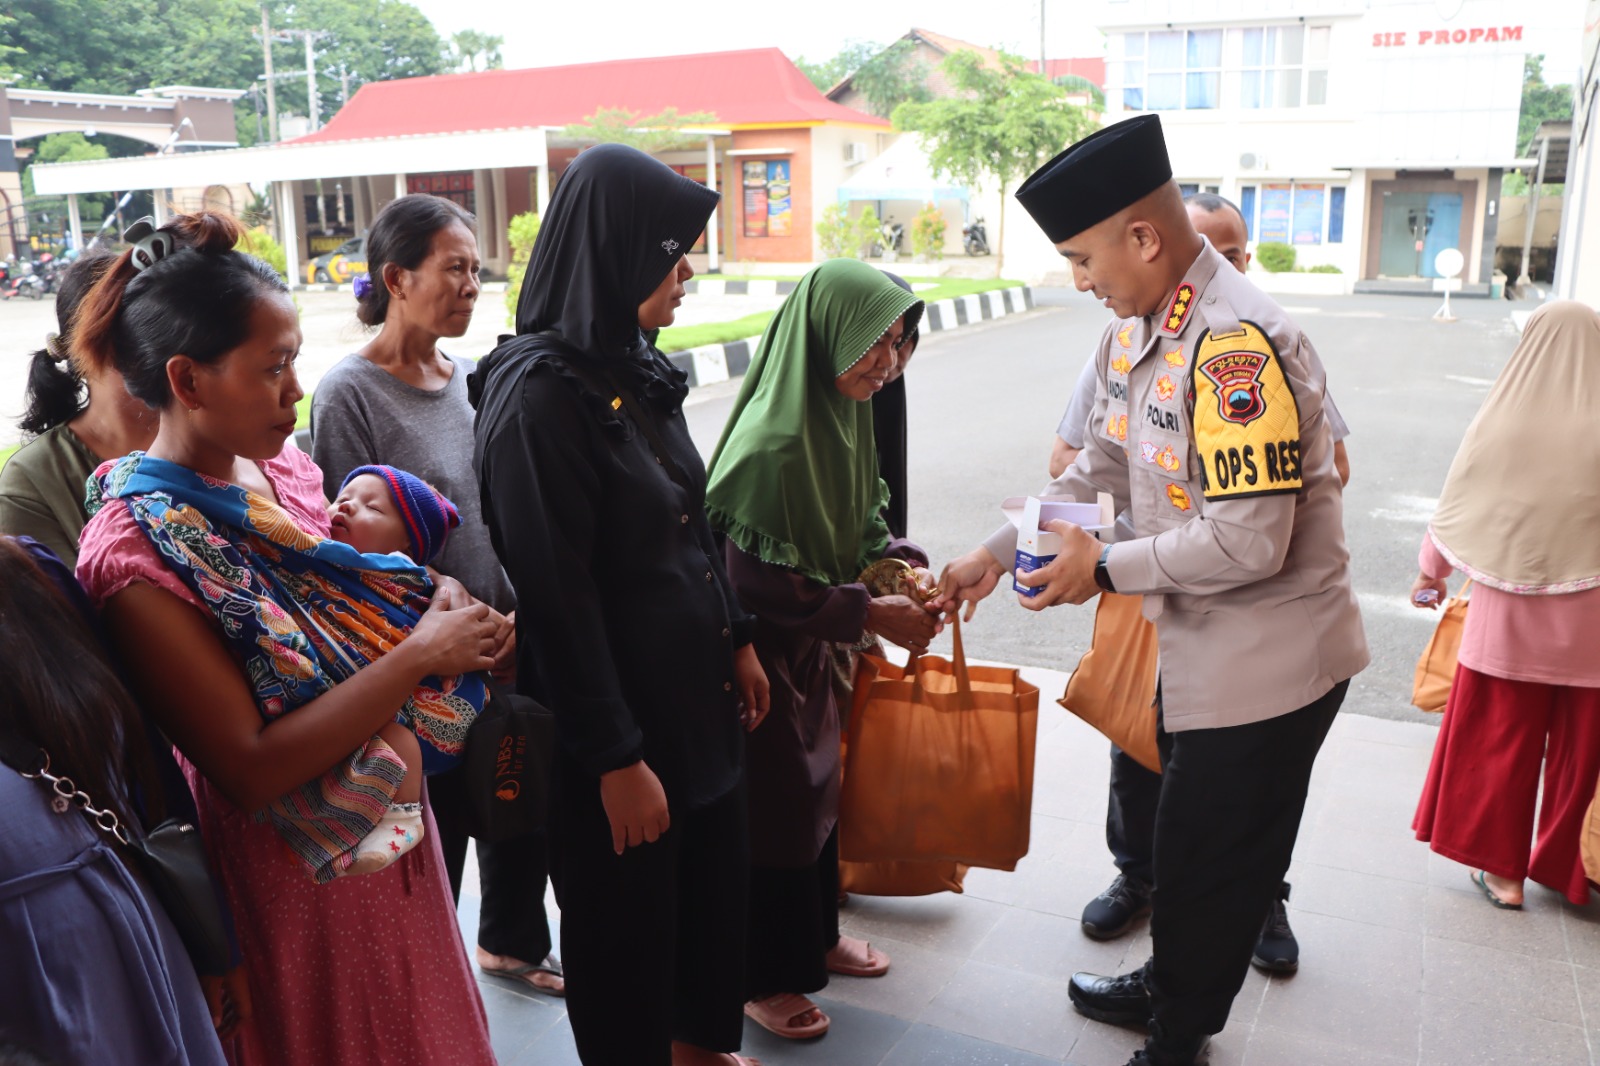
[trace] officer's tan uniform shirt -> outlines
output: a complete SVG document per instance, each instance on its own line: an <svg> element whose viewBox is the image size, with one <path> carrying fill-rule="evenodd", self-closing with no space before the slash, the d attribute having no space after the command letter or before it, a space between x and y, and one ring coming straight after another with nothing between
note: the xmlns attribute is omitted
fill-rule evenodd
<svg viewBox="0 0 1600 1066"><path fill-rule="evenodd" d="M1100 490L1113 494L1118 511L1130 508L1137 539L1113 545L1106 565L1118 592L1144 595L1144 614L1157 624L1165 727L1170 731L1242 725L1282 715L1311 703L1368 665L1369 658L1343 536L1341 492L1323 403L1324 375L1309 341L1279 307L1207 244L1165 306L1150 318L1113 321L1096 353L1097 395L1086 446L1072 467L1043 491L1092 501ZM1016 530L1007 524L985 543L1006 568L1014 567Z"/></svg>

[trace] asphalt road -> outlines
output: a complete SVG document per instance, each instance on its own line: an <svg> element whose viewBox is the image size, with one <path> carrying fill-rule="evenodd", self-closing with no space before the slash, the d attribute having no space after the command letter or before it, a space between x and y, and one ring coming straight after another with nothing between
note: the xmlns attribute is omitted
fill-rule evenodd
<svg viewBox="0 0 1600 1066"><path fill-rule="evenodd" d="M1408 606L1418 546L1459 440L1517 339L1510 303L1466 299L1453 303L1459 322L1434 323L1435 297L1286 298L1281 302L1315 343L1328 368L1332 391L1353 432L1347 443L1354 475L1345 495L1345 530L1374 662L1353 682L1346 709L1385 718L1437 721L1408 706L1414 667L1437 616ZM1037 490L1045 483L1049 442L1083 363L1097 341L1107 314L1094 300L1069 290L1042 290L1034 312L924 338L909 372L911 533L939 563L974 546L999 523L1002 498ZM982 605L965 635L969 656L1069 670L1086 647L1092 628L1093 604L1032 614L1018 606L1011 594L998 592ZM696 440L708 458L730 410L737 382L696 391L687 413Z"/></svg>

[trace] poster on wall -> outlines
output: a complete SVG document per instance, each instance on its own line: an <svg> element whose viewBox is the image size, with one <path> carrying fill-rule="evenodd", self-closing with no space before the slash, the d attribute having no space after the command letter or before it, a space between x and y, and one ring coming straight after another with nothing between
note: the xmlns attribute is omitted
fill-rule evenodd
<svg viewBox="0 0 1600 1066"><path fill-rule="evenodd" d="M789 236L792 232L792 218L790 188L790 162L786 160L770 161L766 164L767 190L768 235L775 237Z"/></svg>
<svg viewBox="0 0 1600 1066"><path fill-rule="evenodd" d="M744 213L743 236L748 237L768 237L768 203L767 170L765 163L757 161L743 163Z"/></svg>
<svg viewBox="0 0 1600 1066"><path fill-rule="evenodd" d="M1299 245L1312 245L1322 243L1323 220L1325 212L1326 186L1321 184L1295 185L1293 192L1292 243Z"/></svg>
<svg viewBox="0 0 1600 1066"><path fill-rule="evenodd" d="M1259 225L1258 242L1271 242L1288 243L1290 239L1291 209L1291 195L1292 187L1289 183L1261 185L1260 192Z"/></svg>

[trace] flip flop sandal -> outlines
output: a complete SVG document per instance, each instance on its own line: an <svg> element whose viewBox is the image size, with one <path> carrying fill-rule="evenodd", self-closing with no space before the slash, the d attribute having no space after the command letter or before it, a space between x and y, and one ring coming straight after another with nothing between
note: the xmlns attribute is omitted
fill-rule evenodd
<svg viewBox="0 0 1600 1066"><path fill-rule="evenodd" d="M841 975L866 978L877 977L886 974L890 966L890 959L886 954L873 948L870 943L866 944L868 961L865 965L838 962L834 962L831 951L827 961L827 968L830 972Z"/></svg>
<svg viewBox="0 0 1600 1066"><path fill-rule="evenodd" d="M745 1014L758 1024L779 1037L798 1040L811 1039L825 1035L831 1023L827 1015L803 994L787 993L747 1002L744 1007ZM792 1020L810 1011L816 1011L819 1019L808 1025L792 1025Z"/></svg>
<svg viewBox="0 0 1600 1066"><path fill-rule="evenodd" d="M1497 896L1486 882L1486 870L1477 870L1470 873L1470 878L1478 887L1491 904L1497 908L1502 909L1519 911L1523 909L1523 903L1511 903Z"/></svg>
<svg viewBox="0 0 1600 1066"><path fill-rule="evenodd" d="M542 994L557 998L564 998L565 994L564 988L558 989L543 986L531 980L531 974L544 973L564 978L564 972L560 962L552 952L540 964L525 964L514 967L498 968L479 966L480 971L490 976L517 981Z"/></svg>

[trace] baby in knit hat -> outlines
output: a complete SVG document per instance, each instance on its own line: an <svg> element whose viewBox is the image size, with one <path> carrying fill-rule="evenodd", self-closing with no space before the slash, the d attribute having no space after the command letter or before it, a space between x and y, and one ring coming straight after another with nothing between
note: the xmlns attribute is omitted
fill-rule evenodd
<svg viewBox="0 0 1600 1066"><path fill-rule="evenodd" d="M356 468L347 475L337 497L328 510L332 538L367 554L403 554L418 566L428 566L442 548L449 532L461 524L456 507L432 486L411 474L388 466L370 465ZM423 836L421 806L422 752L416 735L402 723L392 721L379 729L378 734L404 762L407 769L388 813L357 847L357 857L351 873L371 872L395 860L418 843Z"/></svg>

